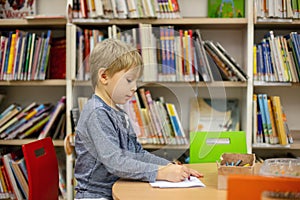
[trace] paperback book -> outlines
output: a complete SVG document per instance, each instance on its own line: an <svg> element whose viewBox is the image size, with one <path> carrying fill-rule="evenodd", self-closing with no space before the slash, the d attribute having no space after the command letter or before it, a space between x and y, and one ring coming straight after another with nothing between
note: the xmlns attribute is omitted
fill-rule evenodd
<svg viewBox="0 0 300 200"><path fill-rule="evenodd" d="M0 18L23 18L27 16L29 16L36 15L36 0L25 0L21 1L7 0L3 0L1 1L0 10Z"/></svg>
<svg viewBox="0 0 300 200"><path fill-rule="evenodd" d="M240 116L239 112L238 99L217 99L203 98L198 97L198 98L191 98L190 117L190 131L235 131L239 131L240 127Z"/></svg>
<svg viewBox="0 0 300 200"><path fill-rule="evenodd" d="M244 11L245 5L244 7L245 1L243 0L208 0L208 17L215 18L241 18L245 17L245 13Z"/></svg>

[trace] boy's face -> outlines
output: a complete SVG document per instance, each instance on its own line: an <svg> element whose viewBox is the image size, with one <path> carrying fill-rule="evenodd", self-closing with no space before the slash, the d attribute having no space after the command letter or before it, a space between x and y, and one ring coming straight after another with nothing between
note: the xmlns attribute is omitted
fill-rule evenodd
<svg viewBox="0 0 300 200"><path fill-rule="evenodd" d="M123 70L116 73L111 77L108 78L108 82L106 90L114 104L124 104L129 100L130 100L137 88L137 81L140 69L138 67L134 67L127 71Z"/></svg>

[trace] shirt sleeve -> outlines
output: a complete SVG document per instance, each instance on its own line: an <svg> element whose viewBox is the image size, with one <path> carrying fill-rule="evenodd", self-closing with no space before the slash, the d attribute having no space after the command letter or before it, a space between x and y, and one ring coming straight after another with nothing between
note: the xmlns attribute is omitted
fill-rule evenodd
<svg viewBox="0 0 300 200"><path fill-rule="evenodd" d="M101 112L96 109L90 116L86 123L87 129L85 134L82 134L81 139L86 144L86 148L107 168L108 172L123 178L137 179L151 182L155 181L157 174L158 164L147 162L143 162L146 160L138 160L131 156L129 156L127 150L121 149L120 146L120 141L118 133L118 129L123 128L117 125L112 116L111 118L107 112ZM142 152L137 152L138 155Z"/></svg>
<svg viewBox="0 0 300 200"><path fill-rule="evenodd" d="M139 142L138 144L137 140L135 145L136 147L136 151L138 152L137 157L138 160L145 162L147 162L159 165L166 165L170 163L168 160L155 155L143 149L143 148Z"/></svg>

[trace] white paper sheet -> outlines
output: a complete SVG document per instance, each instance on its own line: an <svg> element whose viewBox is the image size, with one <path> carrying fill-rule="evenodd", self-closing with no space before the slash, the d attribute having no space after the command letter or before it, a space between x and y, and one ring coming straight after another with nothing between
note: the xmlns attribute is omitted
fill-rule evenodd
<svg viewBox="0 0 300 200"><path fill-rule="evenodd" d="M191 176L189 181L188 179L187 179L183 181L179 182L160 181L156 181L149 184L153 187L166 188L178 188L195 187L205 187L205 183L204 185L198 178Z"/></svg>

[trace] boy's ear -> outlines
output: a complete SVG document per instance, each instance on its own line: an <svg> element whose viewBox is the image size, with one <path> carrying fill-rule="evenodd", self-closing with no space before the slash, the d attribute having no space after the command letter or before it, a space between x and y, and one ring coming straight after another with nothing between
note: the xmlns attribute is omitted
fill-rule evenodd
<svg viewBox="0 0 300 200"><path fill-rule="evenodd" d="M105 68L101 68L98 70L99 82L100 80L102 84L106 84L107 82L108 76L107 72Z"/></svg>

